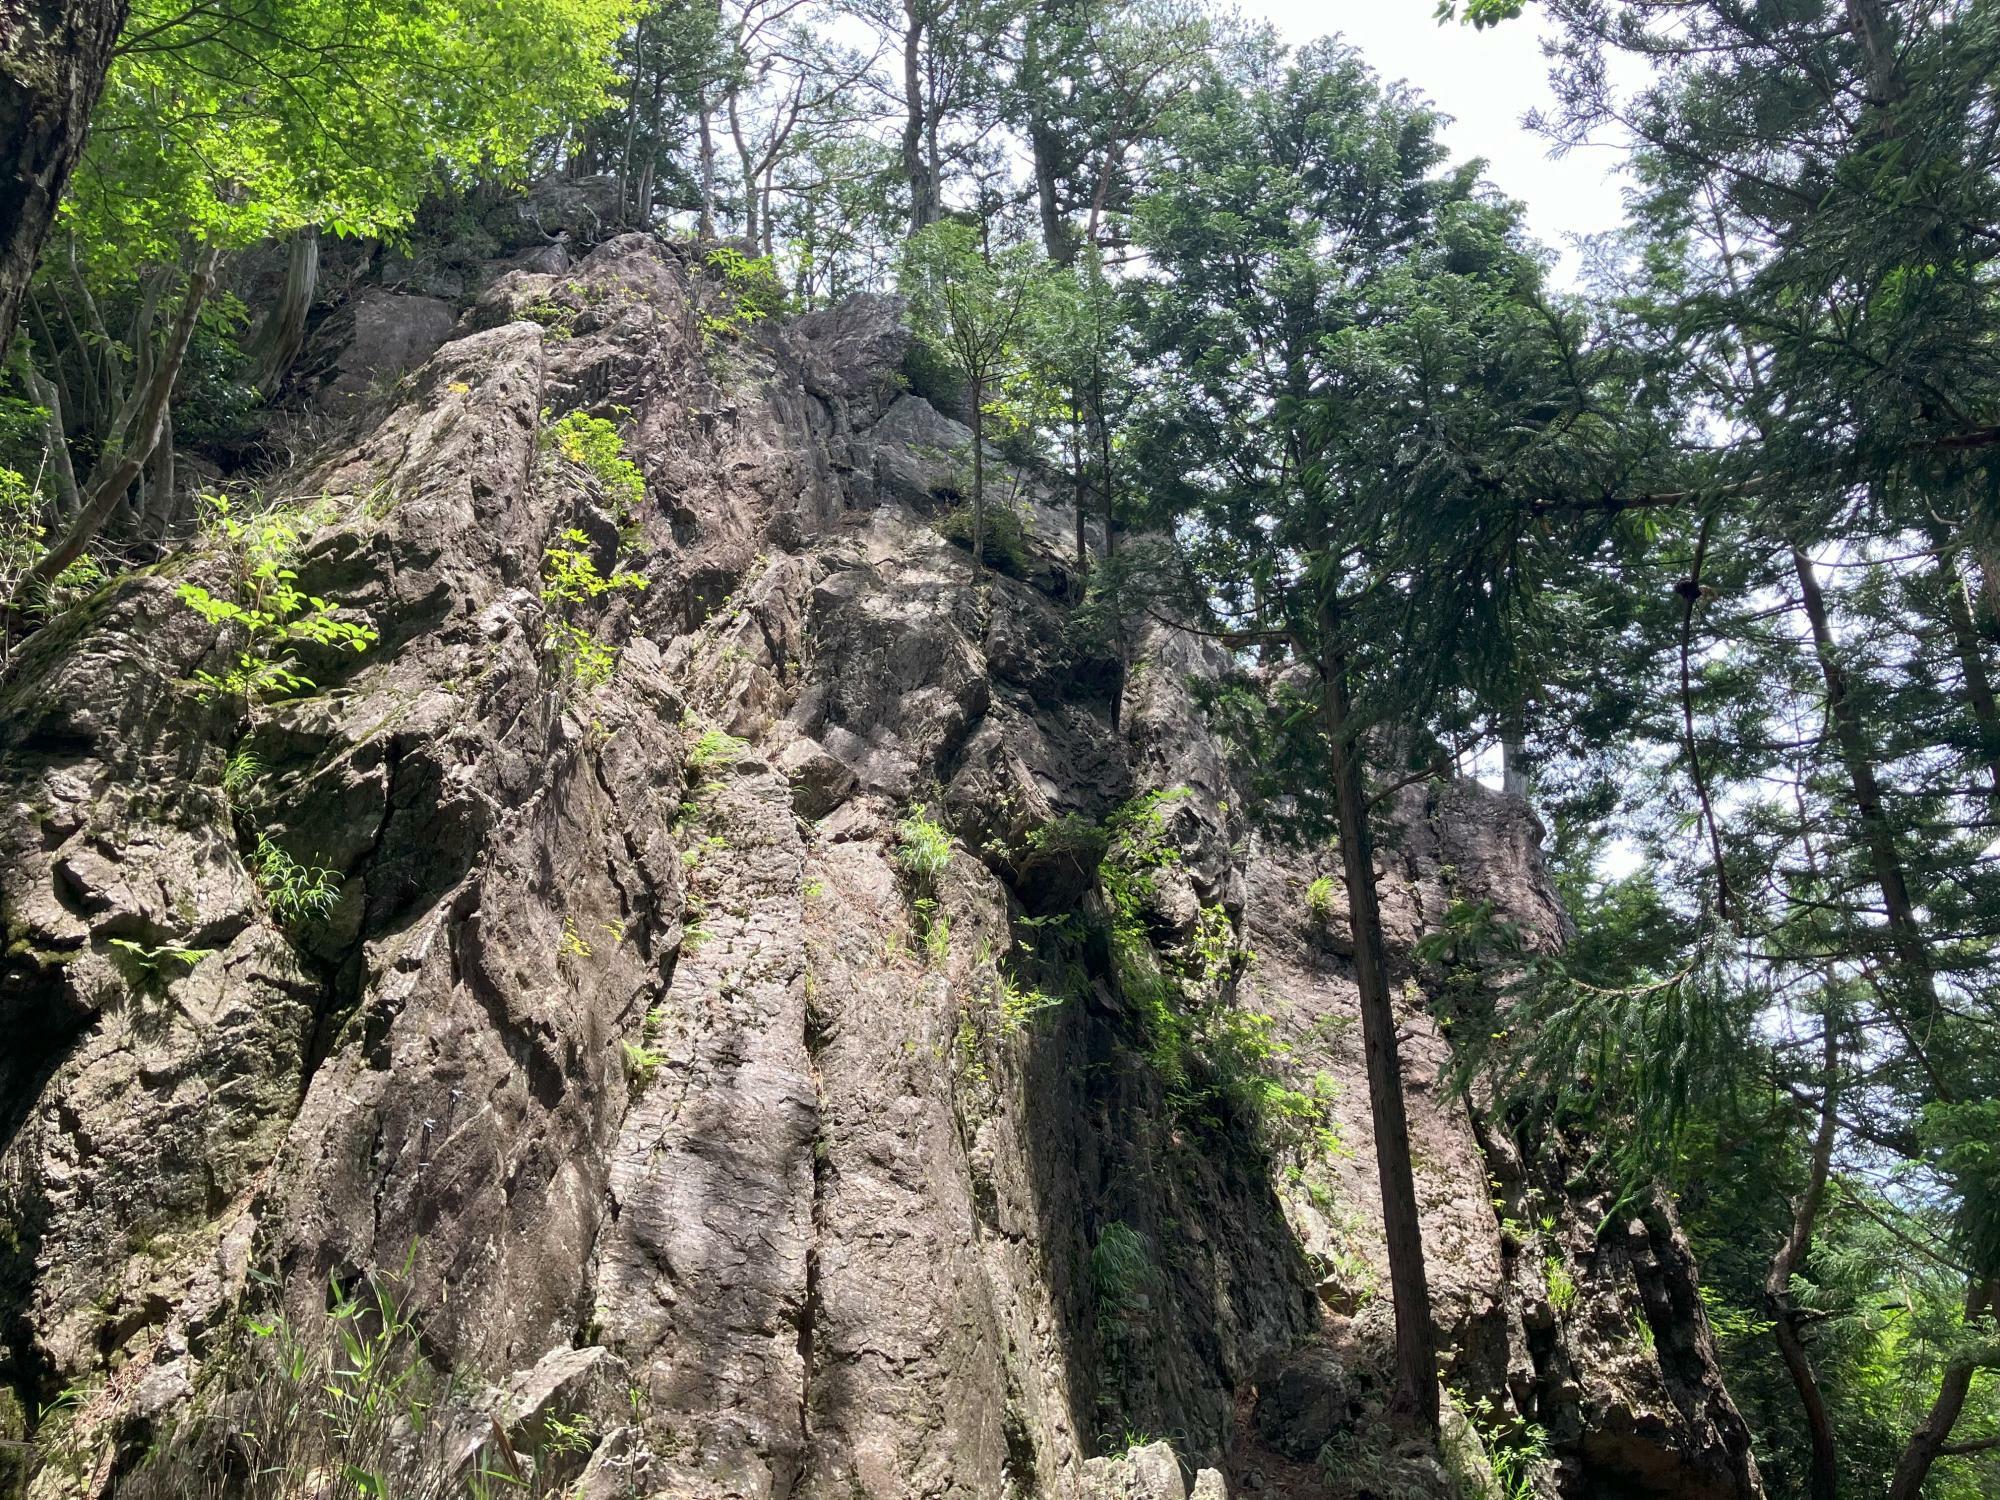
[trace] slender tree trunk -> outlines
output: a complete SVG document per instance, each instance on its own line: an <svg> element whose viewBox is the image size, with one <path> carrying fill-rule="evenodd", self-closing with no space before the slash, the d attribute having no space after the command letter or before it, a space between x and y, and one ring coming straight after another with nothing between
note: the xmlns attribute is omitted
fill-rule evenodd
<svg viewBox="0 0 2000 1500"><path fill-rule="evenodd" d="M1903 863L1887 817L1861 717L1839 659L1825 600L1809 557L1795 547L1793 560L1825 685L1829 715L1854 798L1871 869L1884 902L1888 940L1900 974L1895 989L1927 1016L1937 1004L1926 940L1916 914Z"/></svg>
<svg viewBox="0 0 2000 1500"><path fill-rule="evenodd" d="M1026 100L1027 118L1026 129L1045 251L1052 262L1065 267L1073 263L1077 249L1074 234L1062 213L1059 200L1061 168L1061 137L1048 117L1047 101L1051 84L1046 45L1048 29L1058 21L1058 8L1054 3L1029 8L1017 87Z"/></svg>
<svg viewBox="0 0 2000 1500"><path fill-rule="evenodd" d="M1812 1451L1810 1482L1811 1500L1837 1500L1838 1478L1836 1439L1828 1409L1798 1329L1798 1311L1790 1295L1790 1281L1810 1250L1816 1222L1824 1201L1837 1129L1836 1109L1839 1077L1838 1032L1831 1015L1824 1017L1824 1073L1819 1120L1812 1151L1807 1186L1795 1206L1791 1231L1769 1265L1764 1290L1775 1341L1806 1416Z"/></svg>
<svg viewBox="0 0 2000 1500"><path fill-rule="evenodd" d="M910 229L914 235L939 218L935 174L924 150L927 107L923 88L922 49L928 21L928 0L905 0L906 27L903 43L903 73L905 116L900 142L902 167L911 192Z"/></svg>
<svg viewBox="0 0 2000 1500"><path fill-rule="evenodd" d="M12 346L23 297L70 175L83 152L90 114L101 92L117 37L124 25L130 0L0 0L0 360Z"/></svg>
<svg viewBox="0 0 2000 1500"><path fill-rule="evenodd" d="M759 191L756 167L741 126L739 91L732 86L727 95L725 107L732 141L737 152L744 193L744 221L742 232L755 248L761 246L762 238L759 215Z"/></svg>
<svg viewBox="0 0 2000 1500"><path fill-rule="evenodd" d="M317 289L319 265L319 243L315 227L307 226L297 231L288 242L286 273L281 295L257 330L247 351L252 361L253 383L266 398L275 392L304 344L307 321Z"/></svg>
<svg viewBox="0 0 2000 1500"><path fill-rule="evenodd" d="M70 524L81 509L82 503L69 449L63 399L60 385L43 377L35 365L32 348L24 351L20 368L30 397L47 413L43 420L44 441L49 457L49 466L56 482L55 519L63 526Z"/></svg>
<svg viewBox="0 0 2000 1500"><path fill-rule="evenodd" d="M174 432L171 403L163 419L161 435L154 447L150 480L150 499L145 515L145 520L157 522L163 532L174 520L174 502L177 477L174 450Z"/></svg>
<svg viewBox="0 0 2000 1500"><path fill-rule="evenodd" d="M1432 1320L1396 1029L1375 882L1362 751L1352 723L1347 659L1339 645L1341 622L1330 602L1321 608L1319 641L1323 726L1336 802L1381 1194L1395 1319L1396 1387L1391 1410L1432 1432L1439 1422L1437 1344Z"/></svg>
<svg viewBox="0 0 2000 1500"><path fill-rule="evenodd" d="M1104 409L1104 400L1102 367L1099 363L1092 368L1090 420L1093 424L1098 446L1098 477L1104 533L1104 556L1108 562L1115 553L1114 535L1115 501L1112 466L1112 450L1108 419Z"/></svg>
<svg viewBox="0 0 2000 1500"><path fill-rule="evenodd" d="M701 202L698 225L698 238L704 242L714 239L716 234L715 200L716 160L711 117L712 105L708 89L704 87L698 112L698 135L700 151Z"/></svg>
<svg viewBox="0 0 2000 1500"><path fill-rule="evenodd" d="M1920 1500L1924 1481L1945 1446L1966 1402L1973 1376L1979 1369L2000 1366L2000 1347L1989 1345L1960 1355L1947 1365L1938 1393L1924 1422L1910 1437L1892 1475L1887 1500ZM1968 1289L1965 1305L1965 1320L1969 1325L2000 1298L2000 1278L1977 1281Z"/></svg>
<svg viewBox="0 0 2000 1500"><path fill-rule="evenodd" d="M19 634L28 607L37 594L81 556L139 476L167 429L169 401L201 308L212 286L218 254L213 248L201 251L187 282L181 307L165 347L153 363L147 383L133 394L134 410L107 437L107 445L94 470L80 511L67 532L20 582L5 610L5 636L10 639Z"/></svg>
<svg viewBox="0 0 2000 1500"><path fill-rule="evenodd" d="M1080 407L1081 392L1072 391L1069 431L1069 446L1071 459L1077 564L1080 578L1087 580L1090 568L1086 529L1087 507L1087 487L1084 475L1083 442Z"/></svg>

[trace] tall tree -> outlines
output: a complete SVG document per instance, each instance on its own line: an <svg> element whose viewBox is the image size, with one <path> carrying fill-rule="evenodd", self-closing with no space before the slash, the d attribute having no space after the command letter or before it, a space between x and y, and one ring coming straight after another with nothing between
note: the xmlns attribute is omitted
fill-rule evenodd
<svg viewBox="0 0 2000 1500"><path fill-rule="evenodd" d="M1217 634L1297 667L1266 680L1294 702L1285 722L1310 728L1286 787L1337 834L1346 883L1397 1328L1397 1408L1425 1427L1438 1420L1437 1367L1394 1011L1375 890L1368 767L1425 763L1428 721L1442 695L1505 678L1499 611L1520 598L1517 555L1484 555L1552 472L1588 468L1606 430L1601 391L1580 383L1576 325L1540 295L1538 263L1519 245L1511 207L1481 195L1474 168L1445 171L1433 113L1398 90L1382 90L1350 51L1321 43L1290 62L1268 50L1245 79L1218 78L1186 102L1167 132L1131 226L1152 273L1141 282L1150 398L1135 427L1140 489L1178 542L1196 585L1185 604Z"/></svg>
<svg viewBox="0 0 2000 1500"><path fill-rule="evenodd" d="M945 219L912 236L905 248L901 284L910 301L916 334L965 382L971 423L972 505L971 547L975 570L984 566L987 519L985 488L985 435L989 411L1009 379L1018 375L1026 364L1025 345L1040 318L1048 287L1044 266L1031 247L1020 243L993 249L983 243L976 229L962 221Z"/></svg>

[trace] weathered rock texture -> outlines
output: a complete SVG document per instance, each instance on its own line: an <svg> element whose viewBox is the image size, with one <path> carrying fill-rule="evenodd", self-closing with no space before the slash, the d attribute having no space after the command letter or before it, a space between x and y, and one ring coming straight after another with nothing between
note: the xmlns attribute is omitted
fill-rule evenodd
<svg viewBox="0 0 2000 1500"><path fill-rule="evenodd" d="M674 248L626 235L564 274L506 273L337 461L291 482L312 517L301 582L382 631L365 654L305 654L319 694L243 716L193 690L235 648L175 598L180 580L230 588L227 556L199 546L114 586L33 638L0 680L0 1149L0 1354L17 1433L62 1389L85 1393L70 1427L106 1438L100 1487L181 1407L265 1268L294 1307L409 1257L429 1357L507 1387L521 1412L564 1400L608 1433L587 1492L682 1498L1348 1494L1361 1483L1389 1333L1366 1097L1339 911L1314 916L1304 891L1339 860L1272 847L1252 829L1187 683L1215 665L1192 640L1149 626L1118 656L1073 627L1066 519L1046 492L1027 578L984 578L933 527L936 496L956 491L965 432L902 389L895 304L870 298L704 350L698 288ZM1489 900L1541 944L1563 932L1525 807L1469 786L1404 794L1381 873L1398 965L1430 1270L1454 1388L1551 1431L1566 1495L1746 1496L1756 1489L1744 1429L1719 1382L1687 1252L1665 1210L1619 1216L1576 1164L1530 1157L1442 1089L1447 1054L1409 947L1457 896ZM1269 1065L1329 1106L1339 1136L1274 1133L1231 1093L1166 1077L1116 955L1089 857L1057 839L1158 791L1166 858L1143 905L1143 943L1172 963L1202 937L1256 949L1207 1003L1268 1015ZM581 530L608 574L622 524L648 586L591 605L592 628L622 652L606 687L567 686L544 644L539 564L560 531ZM648 494L633 517L539 439L552 413L618 411ZM895 858L898 823L920 805L959 840L934 897L949 937L927 946ZM324 920L280 922L252 869L260 839L339 876ZM1547 1219L1530 1249L1501 1220ZM1171 1439L1111 1462L1140 1433Z"/></svg>

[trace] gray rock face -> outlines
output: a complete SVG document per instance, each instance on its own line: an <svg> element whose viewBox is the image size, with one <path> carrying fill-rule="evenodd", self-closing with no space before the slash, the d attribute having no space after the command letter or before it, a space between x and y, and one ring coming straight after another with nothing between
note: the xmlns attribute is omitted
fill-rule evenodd
<svg viewBox="0 0 2000 1500"><path fill-rule="evenodd" d="M872 298L705 349L700 278L674 248L626 234L566 274L507 273L351 449L286 488L329 499L305 519L300 583L381 630L365 654L301 653L319 693L241 715L193 690L234 648L175 599L179 580L230 586L213 548L124 580L33 638L0 678L0 1254L0 1361L17 1433L61 1389L84 1392L73 1429L125 1455L86 1476L103 1493L143 1438L219 1375L226 1330L274 1294L303 1311L343 1280L403 1265L428 1358L493 1389L517 1428L575 1409L601 1434L578 1492L728 1500L1120 1495L1333 1494L1316 1460L1381 1399L1389 1329L1365 1087L1348 965L1303 896L1338 860L1272 846L1244 822L1227 752L1205 729L1187 680L1215 666L1200 643L1148 624L1118 653L1075 632L1059 570L1074 524L1038 475L1030 580L979 579L927 519L964 431L897 387L897 306ZM1455 898L1476 893L1543 943L1564 935L1525 808L1472 787L1404 792L1382 862L1384 911L1408 998L1406 1067L1437 1316L1454 1385L1550 1429L1568 1494L1754 1495L1745 1431L1720 1384L1686 1249L1664 1208L1595 1233L1607 1205L1566 1161L1532 1156L1442 1088L1447 1052L1408 950ZM1259 955L1203 1003L1238 1016L1285 1082L1322 1100L1338 1138L1272 1135L1206 1069L1168 1077L1122 969L1137 945L1165 962L1232 933ZM626 446L648 481L628 561L650 585L599 601L590 629L620 654L600 689L565 681L544 646L543 551L573 527L609 566L619 520L603 486L541 442L542 412L625 409ZM1115 935L1087 845L1058 839L1154 792L1165 859ZM957 840L926 919L896 858L897 827L919 807ZM335 900L317 920L288 919L257 867L263 841L328 874ZM1535 1255L1503 1238L1488 1176L1557 1222ZM1551 1307L1550 1256L1579 1290Z"/></svg>
<svg viewBox="0 0 2000 1500"><path fill-rule="evenodd" d="M348 416L358 404L384 396L402 376L420 367L449 338L457 318L455 307L440 298L387 291L370 287L351 295L312 332L294 379L316 408L336 416Z"/></svg>

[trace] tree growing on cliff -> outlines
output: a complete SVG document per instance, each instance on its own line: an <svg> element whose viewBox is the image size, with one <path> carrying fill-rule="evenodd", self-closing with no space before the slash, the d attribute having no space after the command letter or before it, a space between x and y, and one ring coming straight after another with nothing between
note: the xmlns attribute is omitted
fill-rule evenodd
<svg viewBox="0 0 2000 1500"><path fill-rule="evenodd" d="M916 334L964 383L972 433L972 552L975 570L985 565L985 437L988 420L1008 381L1021 371L1026 361L1026 343L1049 296L1046 265L1031 246L1018 243L992 249L973 226L958 220L945 220L914 234L905 246L901 284L910 304L911 323Z"/></svg>
<svg viewBox="0 0 2000 1500"><path fill-rule="evenodd" d="M602 102L610 50L631 9L628 0L531 0L497 7L413 0L237 0L197 7L139 0L120 38L90 139L64 210L67 243L60 272L46 269L35 291L40 383L57 396L50 413L78 412L77 385L99 398L96 463L61 503L66 528L6 603L8 633L17 632L41 590L85 551L169 435L169 401L226 253L317 227L343 237L379 234L407 223L438 170L504 171L542 130ZM130 308L129 325L113 330L107 308ZM95 336L61 337L72 326ZM52 427L51 447L69 437Z"/></svg>
<svg viewBox="0 0 2000 1500"><path fill-rule="evenodd" d="M1642 462L1648 421L1621 391L1616 348L1577 310L1550 298L1511 205L1482 189L1475 167L1446 169L1431 110L1398 90L1383 90L1350 50L1322 43L1289 60L1269 52L1244 79L1217 78L1176 119L1131 226L1152 273L1138 283L1148 375L1134 437L1136 483L1191 579L1183 616L1264 661L1245 681L1264 699L1265 749L1299 828L1337 830L1346 885L1397 1323L1397 1407L1427 1427L1437 1423L1437 1364L1385 945L1374 891L1371 762L1401 781L1446 758L1434 734L1441 717L1514 700L1538 601L1565 559L1523 520L1557 496L1592 493Z"/></svg>

